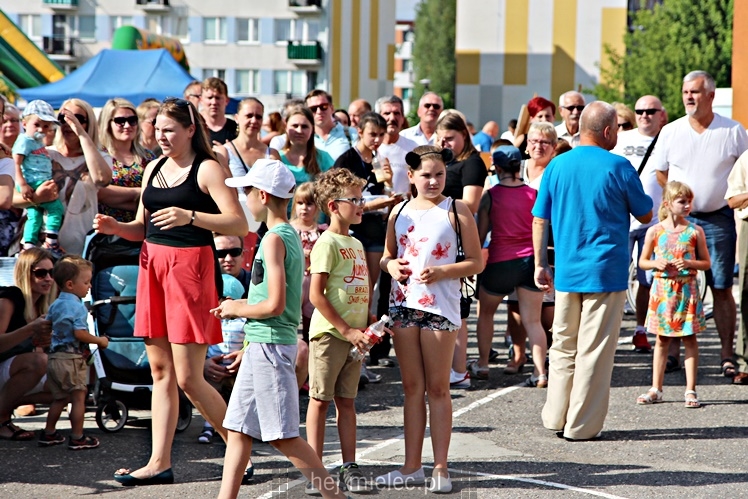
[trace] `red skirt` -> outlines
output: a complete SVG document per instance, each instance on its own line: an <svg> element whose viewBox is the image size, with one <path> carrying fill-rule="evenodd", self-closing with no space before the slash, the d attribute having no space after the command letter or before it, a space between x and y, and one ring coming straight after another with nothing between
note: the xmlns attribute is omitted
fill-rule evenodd
<svg viewBox="0 0 748 499"><path fill-rule="evenodd" d="M192 247L174 247L144 242L141 251L137 290L135 329L134 336L149 338L167 337L171 343L182 344L194 343L211 345L222 342L222 335L220 321L208 312L218 305L215 277L215 256L210 246Z"/></svg>

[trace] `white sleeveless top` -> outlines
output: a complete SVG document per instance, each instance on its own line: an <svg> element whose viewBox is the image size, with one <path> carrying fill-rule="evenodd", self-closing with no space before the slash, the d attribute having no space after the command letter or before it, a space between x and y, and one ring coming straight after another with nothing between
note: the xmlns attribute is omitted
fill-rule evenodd
<svg viewBox="0 0 748 499"><path fill-rule="evenodd" d="M448 196L438 205L426 210L412 209L408 203L401 210L395 224L395 232L397 239L397 257L407 259L412 274L404 284L393 280L389 306L402 306L431 313L442 316L457 326L461 325L460 308L460 279L444 279L428 284L422 283L418 277L424 268L455 263L457 252L457 239L455 230L450 222L449 214L453 200ZM402 203L393 209L398 213Z"/></svg>
<svg viewBox="0 0 748 499"><path fill-rule="evenodd" d="M252 165L245 165L242 159L238 156L233 144L234 143L225 145L225 147L228 153L229 168L233 177L241 177L247 174L248 170ZM255 221L248 208L247 203L247 198L243 188L237 188L239 202L244 212L248 222L250 232L257 232L260 226L260 223ZM266 151L265 158L272 159L269 146Z"/></svg>

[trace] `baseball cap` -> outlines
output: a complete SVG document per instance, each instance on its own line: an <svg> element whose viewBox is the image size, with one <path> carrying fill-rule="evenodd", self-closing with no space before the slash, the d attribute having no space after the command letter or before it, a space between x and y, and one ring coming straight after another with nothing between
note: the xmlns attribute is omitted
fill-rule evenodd
<svg viewBox="0 0 748 499"><path fill-rule="evenodd" d="M42 100L33 100L27 104L22 114L23 117L34 115L38 116L41 120L49 122L59 123L54 114L54 110L50 104Z"/></svg>
<svg viewBox="0 0 748 499"><path fill-rule="evenodd" d="M295 180L293 175L286 165L280 161L264 158L260 158L255 162L246 175L239 177L233 177L225 180L226 185L230 187L244 187L251 186L259 189L279 198L286 199L292 198L294 194L295 184Z"/></svg>
<svg viewBox="0 0 748 499"><path fill-rule="evenodd" d="M223 286L223 296L235 300L241 299L244 293L244 287L240 281L232 275L228 274L222 274Z"/></svg>
<svg viewBox="0 0 748 499"><path fill-rule="evenodd" d="M493 165L502 168L512 165L513 162L517 162L515 166L516 167L522 159L519 149L513 146L504 145L499 147L492 153L492 159Z"/></svg>

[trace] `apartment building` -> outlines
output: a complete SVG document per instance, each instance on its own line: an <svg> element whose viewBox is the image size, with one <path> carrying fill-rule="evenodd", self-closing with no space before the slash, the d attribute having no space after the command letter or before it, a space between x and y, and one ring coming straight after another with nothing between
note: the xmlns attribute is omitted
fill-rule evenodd
<svg viewBox="0 0 748 499"><path fill-rule="evenodd" d="M337 104L346 105L350 100L360 97L372 100L391 91L394 74L395 0L14 0L1 0L0 7L24 32L67 71L73 70L102 49L111 47L112 33L122 25L131 25L153 33L178 39L184 46L192 75L198 80L212 75L225 79L232 97L259 96L271 109L290 96L302 96L315 87L332 92ZM122 78L138 68L123 68Z"/></svg>

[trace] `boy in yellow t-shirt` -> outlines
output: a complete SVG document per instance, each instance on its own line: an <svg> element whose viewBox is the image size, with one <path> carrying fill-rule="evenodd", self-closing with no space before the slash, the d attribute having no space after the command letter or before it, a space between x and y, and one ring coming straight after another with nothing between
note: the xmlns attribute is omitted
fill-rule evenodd
<svg viewBox="0 0 748 499"><path fill-rule="evenodd" d="M337 413L337 424L343 462L339 474L340 482L351 492L368 492L371 488L356 465L356 416L354 402L358 389L361 361L352 359L349 354L353 345L363 351L370 344L363 331L368 324L369 296L369 279L364 249L360 241L348 235L350 225L360 223L363 212L362 181L347 169L335 168L320 175L315 184L316 202L320 209L330 216L330 226L318 239L311 253L311 271L310 301L315 307L310 326L310 350L309 361L310 397L306 421L308 442L321 458L324 444L325 422L330 402L334 400ZM315 483L309 482L305 493L316 495Z"/></svg>

